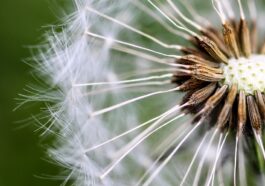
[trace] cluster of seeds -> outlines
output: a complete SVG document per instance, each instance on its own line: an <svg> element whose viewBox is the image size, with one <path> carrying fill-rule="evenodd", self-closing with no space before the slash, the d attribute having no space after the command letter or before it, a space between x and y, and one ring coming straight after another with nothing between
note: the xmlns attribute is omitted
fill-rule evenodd
<svg viewBox="0 0 265 186"><path fill-rule="evenodd" d="M183 71L177 71L174 75L172 82L179 85L180 90L187 92L183 102L187 105L186 109L197 114L195 118L200 118L204 119L208 117L212 117L212 121L216 116L211 114L215 109L219 109L216 121L217 125L221 130L228 129L232 129L236 128L238 137L240 136L244 128L253 128L256 134L261 134L262 123L265 118L264 112L265 110L265 96L264 98L265 82L264 76L265 68L265 57L261 49L257 54L255 51L258 47L252 48L252 45L255 41L255 35L250 35L250 29L255 30L255 23L249 28L246 20L241 18L239 23L233 20L223 22L223 30L222 34L213 28L208 28L198 36L191 39L197 50L184 48L185 55L176 61L177 64L186 65Z"/></svg>
<svg viewBox="0 0 265 186"><path fill-rule="evenodd" d="M119 8L117 0L104 1L90 0L78 7L77 24L69 25L70 33L75 33L78 29L78 33L68 42L67 31L59 35L63 42L59 41L59 53L57 46L52 43L54 52L48 52L51 59L44 58L48 77L52 76L55 81L61 80L62 91L67 95L63 100L61 105L67 105L66 109L59 109L57 113L64 113L62 119L48 107L52 116L62 130L63 145L54 156L64 166L72 170L68 178L73 177L85 185L141 185L146 186L154 184L159 185L177 185L176 173L171 170L176 170L175 166L168 165L179 151L186 153L185 160L190 157L183 145L197 145L196 138L201 140L179 185L185 185L192 170L195 160L202 150L202 156L194 172L193 186L200 185L215 185L215 175L232 175L224 167L232 162L226 160L232 159L233 173L233 178L227 178L226 185L237 185L238 179L241 185L248 185L244 177L255 175L254 179L264 177L265 168L264 164L265 156L263 133L262 129L265 119L265 43L261 46L258 41L256 17L250 15L250 19L246 19L241 0L210 0L222 23L220 30L197 12L184 0L178 0L190 13L191 17L184 15L173 0L119 0L124 3L124 8ZM161 114L144 122L132 125L133 118L142 109L135 109L135 115L126 106L141 101L145 112L156 110L163 110L163 106L152 108L144 100L148 98L171 93L172 100L176 100L176 91L185 93L181 103L175 104ZM129 11L127 5L132 6L133 17L138 13L146 15L173 36L177 36L187 41L190 47L174 44L169 44L152 35L137 28L145 24L142 18L131 21L123 14L116 14L116 12ZM117 94L126 91L137 92L137 97L125 99ZM173 175L173 182L168 182L169 177L159 173L167 166ZM247 0L251 15L257 14L254 0ZM236 19L235 13L231 5L236 5L240 12L240 20ZM161 140L154 140L150 139L150 143L142 144L155 133ZM187 122L178 122L168 128L170 124L183 117ZM148 148L142 148L135 153L130 153L141 145ZM167 102L162 99L156 99L154 103L162 102L166 106ZM155 178L163 178L163 182L154 183ZM216 135L219 135L218 145L214 145ZM244 161L248 164L252 168L246 171ZM112 112L125 106L123 112ZM176 157L177 169L183 169L179 163ZM149 43L135 39L144 37ZM220 177L217 185L225 185ZM186 143L193 134L192 143ZM147 93L139 96L140 89ZM130 22L137 23L136 27L129 25ZM68 46L61 49L61 43ZM126 66L123 61L132 63ZM102 79L109 81L93 82ZM151 66L142 64L152 62ZM111 145L119 139L120 143ZM112 63L111 69L105 68ZM163 96L170 102L169 96ZM126 158L130 160L126 162L121 162ZM117 60L115 53L120 54ZM198 128L197 136L193 135ZM67 122L67 127L61 125ZM103 12L102 6L107 7ZM124 72L128 69L135 71ZM49 73L55 69L56 73ZM133 59L137 64L132 64ZM145 30L152 28L147 26ZM111 114L102 117L106 113ZM119 74L122 69L123 75ZM243 160L246 155L247 161ZM79 29L80 24L84 26ZM112 26L114 31L110 32ZM209 159L209 164L205 163ZM113 99L109 100L110 95ZM207 167L204 171L203 166Z"/></svg>
<svg viewBox="0 0 265 186"><path fill-rule="evenodd" d="M159 116L159 119L137 136L138 137L123 148L123 154L118 158L113 160L101 177L102 179L111 172L118 163L143 141L157 131L171 122L159 126L160 122L164 122L169 115L180 109L184 111L180 116L188 114L192 114L193 122L196 123L193 128L187 135L173 150L167 147L169 153L163 152L154 164L161 162L157 169L146 179L146 173L140 181L146 186L150 184L160 171L172 158L189 136L193 133L195 129L203 123L209 122L211 127L215 127L215 131L210 141L212 141L219 130L221 139L224 136L223 142L219 141L216 160L210 176L206 180L208 186L213 181L219 156L229 133L235 137L234 164L234 185L236 185L237 179L237 165L238 147L241 143L243 135L252 142L256 140L265 160L265 152L262 140L262 127L265 117L265 81L263 76L265 71L265 44L259 46L257 39L257 25L254 19L250 21L246 20L241 1L237 1L240 8L240 20L227 18L222 8L223 4L218 0L212 0L214 8L220 17L222 24L222 32L210 24L206 27L202 27L181 13L171 0L166 0L170 6L178 15L182 19L187 23L196 28L196 31L191 30L180 21L169 16L151 0L147 2L159 12L171 23L177 28L183 32L181 36L189 41L195 47L187 47L179 45L169 45L152 36L113 18L88 7L87 10L99 16L104 18L148 39L161 46L168 49L176 49L184 55L170 55L134 44L87 31L84 33L88 36L107 41L112 43L111 49L121 52L136 56L147 60L174 67L173 74L142 78L108 83L111 84L119 84L143 81L160 78L171 78L170 82L177 85L176 88L168 90L155 92L134 98L106 108L93 112L90 116L96 116L113 110L134 102L152 96L177 91L181 91L186 93L181 104L176 106ZM105 82L80 84L78 86L109 84ZM189 173L190 169L188 169L181 183L183 185ZM156 56L163 56L173 60L172 63ZM113 140L113 139L91 148L93 150ZM200 173L198 173L193 183L198 183ZM228 6L229 2L224 3ZM150 55L151 52L156 55Z"/></svg>

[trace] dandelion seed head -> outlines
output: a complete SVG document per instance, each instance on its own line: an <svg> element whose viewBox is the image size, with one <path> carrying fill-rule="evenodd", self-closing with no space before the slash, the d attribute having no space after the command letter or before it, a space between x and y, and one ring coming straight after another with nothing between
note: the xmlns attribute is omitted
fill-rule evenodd
<svg viewBox="0 0 265 186"><path fill-rule="evenodd" d="M257 27L255 3L251 2L251 21L245 11L245 4L238 0L233 3L229 1L209 0L209 4L213 3L212 11L207 12L207 18L203 16L192 3L168 0L160 1L111 0L107 1L93 0L76 0L76 11L66 19L61 32L52 31L47 37L48 43L36 58L38 62L37 70L40 76L50 88L48 91L42 91L40 96L28 97L35 100L49 99L48 113L50 122L44 122L42 127L54 133L58 139L48 153L66 170L65 183L72 179L78 185L104 185L108 186L139 185L208 185L237 185L238 179L242 183L250 176L259 177L262 173L256 174L260 160L264 163L265 155L262 138L265 107L264 95L265 83L263 76L265 72L265 46L257 42Z"/></svg>

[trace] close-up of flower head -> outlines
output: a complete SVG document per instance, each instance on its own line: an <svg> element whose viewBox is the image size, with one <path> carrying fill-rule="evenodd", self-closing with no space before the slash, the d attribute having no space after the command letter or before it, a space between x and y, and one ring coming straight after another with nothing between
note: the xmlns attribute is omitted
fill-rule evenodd
<svg viewBox="0 0 265 186"><path fill-rule="evenodd" d="M204 185L238 185L242 186L253 185L265 185L265 152L264 147L265 95L265 31L263 7L264 2L257 0L86 0L75 0L73 11L47 33L44 44L38 46L38 55L34 56L32 65L37 75L39 84L31 88L23 97L21 105L28 102L43 102L45 106L42 113L35 117L41 132L41 137L54 136L54 142L47 149L49 161L61 167L63 173L57 177L65 184L118 186L137 185L141 186Z"/></svg>

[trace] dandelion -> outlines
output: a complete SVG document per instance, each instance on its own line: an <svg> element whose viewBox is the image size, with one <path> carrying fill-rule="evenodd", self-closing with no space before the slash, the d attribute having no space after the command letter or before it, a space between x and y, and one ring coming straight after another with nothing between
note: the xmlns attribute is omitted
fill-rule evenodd
<svg viewBox="0 0 265 186"><path fill-rule="evenodd" d="M265 185L264 168L265 153L263 141L263 127L265 116L265 81L263 76L265 72L265 44L258 39L260 28L258 17L263 17L255 1L223 0L200 1L207 9L207 15L203 15L203 11L197 10L195 2L166 0L110 0L106 1L92 0L75 0L76 11L66 19L59 32L54 31L48 34L48 44L43 46L39 55L35 60L39 62L37 70L40 76L50 88L41 92L39 87L34 89L39 94L26 97L30 100L46 102L48 116L39 119L40 127L45 129L43 134L49 133L56 136L56 142L49 152L53 159L64 168L64 183L74 181L76 185L187 185Z"/></svg>

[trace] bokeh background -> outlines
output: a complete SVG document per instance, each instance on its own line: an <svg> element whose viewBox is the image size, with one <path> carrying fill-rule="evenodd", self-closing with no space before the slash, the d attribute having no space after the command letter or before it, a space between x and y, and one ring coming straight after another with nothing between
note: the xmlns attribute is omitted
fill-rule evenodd
<svg viewBox="0 0 265 186"><path fill-rule="evenodd" d="M58 11L58 7L63 8L67 6L65 1L53 0L0 0L0 65L0 147L0 186L48 186L59 185L59 181L48 179L49 175L55 175L59 173L58 169L45 160L45 151L42 143L38 137L39 133L35 131L37 127L33 125L27 125L18 121L26 119L33 113L39 112L39 105L30 105L22 108L16 111L12 111L15 107L17 103L16 99L18 95L32 79L30 67L22 61L31 55L29 46L35 45L41 42L43 34L50 28L46 27L51 24L56 24L63 11Z"/></svg>

